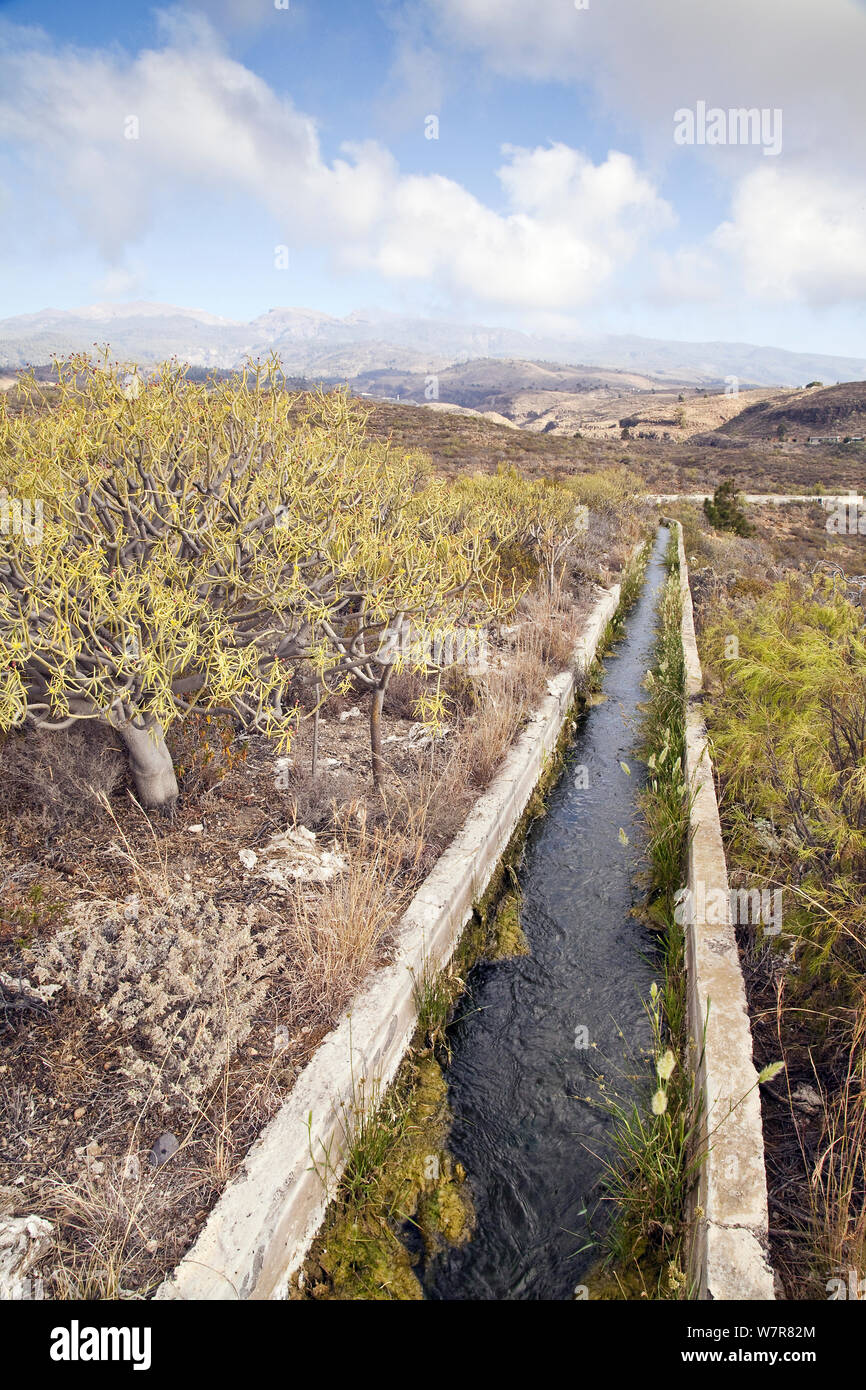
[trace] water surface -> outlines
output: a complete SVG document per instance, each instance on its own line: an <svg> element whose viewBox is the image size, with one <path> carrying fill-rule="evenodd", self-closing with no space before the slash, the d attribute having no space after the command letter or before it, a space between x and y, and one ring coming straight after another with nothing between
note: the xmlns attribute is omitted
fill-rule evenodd
<svg viewBox="0 0 866 1390"><path fill-rule="evenodd" d="M531 954L503 961L480 963L472 972L449 1033L453 1056L446 1073L454 1122L449 1149L467 1170L478 1221L470 1243L438 1254L421 1273L427 1298L450 1300L570 1300L581 1277L599 1256L598 1246L578 1254L597 1233L604 1214L597 1209L601 1157L608 1151L609 1119L599 1104L599 1077L616 1080L616 1067L632 1071L634 1054L651 1041L642 1003L654 978L651 936L630 911L642 901L642 830L635 799L645 771L633 752L639 735L638 703L647 698L641 684L652 661L656 604L666 575L663 560L668 534L663 528L656 539L642 594L626 618L626 635L605 655L604 700L591 706L580 721L561 779L550 795L547 815L534 824L528 837L520 879L524 899L521 918Z"/></svg>

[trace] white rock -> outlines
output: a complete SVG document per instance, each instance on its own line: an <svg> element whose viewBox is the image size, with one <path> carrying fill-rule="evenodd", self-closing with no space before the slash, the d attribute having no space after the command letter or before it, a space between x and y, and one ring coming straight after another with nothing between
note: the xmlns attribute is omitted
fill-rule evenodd
<svg viewBox="0 0 866 1390"><path fill-rule="evenodd" d="M411 746L422 748L426 747L435 742L441 741L451 736L452 730L448 724L441 724L436 731L421 723L417 723L412 725L407 736L406 742Z"/></svg>
<svg viewBox="0 0 866 1390"><path fill-rule="evenodd" d="M258 862L258 858L255 852L248 848L244 848L239 851L239 858L244 867L250 870L254 868Z"/></svg>
<svg viewBox="0 0 866 1390"><path fill-rule="evenodd" d="M385 737L384 744L397 743L414 749L423 749L450 736L452 731L450 726L443 724L435 732L429 727L419 722L412 725L406 735L393 734Z"/></svg>
<svg viewBox="0 0 866 1390"><path fill-rule="evenodd" d="M290 881L327 882L347 868L347 861L337 849L329 850L317 846L315 833L307 827L299 826L273 836L264 851L264 861L259 875L279 887L286 887Z"/></svg>
<svg viewBox="0 0 866 1390"><path fill-rule="evenodd" d="M196 824L188 827L187 828L189 832L195 834L203 832L204 828L203 824Z"/></svg>
<svg viewBox="0 0 866 1390"><path fill-rule="evenodd" d="M823 1107L823 1101L821 1096L815 1088L808 1084L801 1084L792 1094L792 1100L798 1107L809 1113L815 1113Z"/></svg>
<svg viewBox="0 0 866 1390"><path fill-rule="evenodd" d="M0 1299L21 1299L27 1297L24 1281L30 1269L47 1255L53 1243L53 1225L43 1218L32 1214L20 1217L0 1216Z"/></svg>
<svg viewBox="0 0 866 1390"><path fill-rule="evenodd" d="M341 712L338 716L339 722L343 723L352 718L359 717L361 713L360 709L358 707L354 707L346 711Z"/></svg>
<svg viewBox="0 0 866 1390"><path fill-rule="evenodd" d="M0 984L11 993L17 993L45 1004L50 1003L53 995L63 988L63 984L41 984L34 987L27 978L10 975L0 970Z"/></svg>

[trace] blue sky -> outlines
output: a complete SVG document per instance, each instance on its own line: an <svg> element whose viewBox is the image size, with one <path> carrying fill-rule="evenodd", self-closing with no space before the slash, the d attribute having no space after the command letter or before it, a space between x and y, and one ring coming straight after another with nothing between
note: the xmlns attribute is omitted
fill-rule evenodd
<svg viewBox="0 0 866 1390"><path fill-rule="evenodd" d="M864 162L866 7L852 0L730 0L723 6L673 0L432 0L287 0L206 0L187 5L0 0L0 316L107 301L156 300L246 320L276 305L301 305L338 315L366 306L559 332L622 332L695 339L737 339L798 349L866 355L866 170ZM780 113L781 149L766 154L766 142L710 144L677 144L674 114L702 103L724 113L737 106ZM431 114L439 120L438 139L424 138ZM276 247L288 247L288 269L277 267Z"/></svg>

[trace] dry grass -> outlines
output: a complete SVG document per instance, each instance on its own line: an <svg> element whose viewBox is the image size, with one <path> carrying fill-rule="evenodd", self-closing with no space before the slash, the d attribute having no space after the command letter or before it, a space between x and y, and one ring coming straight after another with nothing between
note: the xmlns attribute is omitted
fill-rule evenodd
<svg viewBox="0 0 866 1390"><path fill-rule="evenodd" d="M554 592L533 592L523 599L520 609L526 620L520 631L518 650L536 659L542 666L560 670L569 665L581 630L581 617L572 597L558 587Z"/></svg>
<svg viewBox="0 0 866 1390"><path fill-rule="evenodd" d="M825 1269L842 1271L852 1268L861 1273L866 1269L866 1204L864 1200L864 1176L866 1172L866 1080L863 1067L863 1047L866 1040L866 1008L862 1006L842 1085L832 1099L822 1094L824 1103L822 1132L818 1155L811 1166L809 1187L812 1222Z"/></svg>
<svg viewBox="0 0 866 1390"><path fill-rule="evenodd" d="M390 681L385 699L385 712L397 718L413 719L417 717L417 704L427 691L427 682L422 672L408 669L401 671L395 671Z"/></svg>
<svg viewBox="0 0 866 1390"><path fill-rule="evenodd" d="M535 592L522 599L513 649L507 661L494 667L486 675L479 688L477 712L466 726L462 741L462 760L468 783L475 788L485 788L493 778L504 756L526 719L543 697L548 676L569 666L581 625L573 602L558 590L552 594Z"/></svg>
<svg viewBox="0 0 866 1390"><path fill-rule="evenodd" d="M99 814L99 803L123 782L127 760L121 745L111 729L94 721L85 721L67 730L52 732L29 730L0 735L4 776L0 780L0 815L11 820L25 812L33 816L49 835L81 814L83 803L91 816Z"/></svg>
<svg viewBox="0 0 866 1390"><path fill-rule="evenodd" d="M291 800L291 817L293 821L316 831L335 830L346 810L354 801L357 788L354 778L347 772L338 772L328 777L321 776L313 777L308 763L298 763L286 772L286 790Z"/></svg>
<svg viewBox="0 0 866 1390"><path fill-rule="evenodd" d="M358 809L356 832L344 831L343 846L350 868L321 887L298 883L288 898L292 918L287 949L294 1010L307 1016L330 1017L349 1001L371 967L380 958L385 941L411 894L402 865L404 846L400 835L388 834L379 827L368 829L365 811Z"/></svg>
<svg viewBox="0 0 866 1390"><path fill-rule="evenodd" d="M389 824L392 833L399 836L403 851L404 864L411 872L422 876L432 868L440 852L454 836L465 818L472 800L463 759L464 735L441 748L418 754L413 773L392 803Z"/></svg>
<svg viewBox="0 0 866 1390"><path fill-rule="evenodd" d="M816 1038L827 1029L838 1029L839 1019L832 1011L792 1004L782 968L769 949L745 946L748 991L758 1054L766 1054L768 1046L786 1062L783 1082L766 1088L763 1104L773 1262L789 1298L827 1298L828 1279L854 1271L861 1278L866 1267L866 1206L864 1200L866 1173L866 1085L864 1081L863 1046L866 1033L866 1007L862 1004L845 1048L839 1048L838 1065L829 1070Z"/></svg>
<svg viewBox="0 0 866 1390"><path fill-rule="evenodd" d="M521 652L516 655L514 663L491 678L483 689L478 712L467 730L463 745L465 775L472 786L482 790L490 783L521 725L530 711L543 680L543 668L531 653Z"/></svg>
<svg viewBox="0 0 866 1390"><path fill-rule="evenodd" d="M142 1222L145 1213L152 1205L158 1182L157 1170L142 1165L137 1155L129 1154L122 1161L110 1160L98 1175L87 1168L77 1183L60 1180L48 1185L46 1211L65 1234L56 1253L51 1292L52 1298L63 1300L117 1300L125 1297L145 1295L149 1290L141 1289L133 1296L125 1286L126 1276L147 1250L149 1235Z"/></svg>

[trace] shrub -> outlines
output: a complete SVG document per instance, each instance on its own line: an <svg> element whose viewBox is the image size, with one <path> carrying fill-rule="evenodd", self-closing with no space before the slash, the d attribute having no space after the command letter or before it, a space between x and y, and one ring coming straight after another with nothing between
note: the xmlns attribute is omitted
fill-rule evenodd
<svg viewBox="0 0 866 1390"><path fill-rule="evenodd" d="M754 528L748 521L742 506L742 500L736 489L736 484L731 480L727 480L716 488L712 502L707 498L704 503L704 511L711 524L718 529L732 532L741 537L747 537L754 534Z"/></svg>
<svg viewBox="0 0 866 1390"><path fill-rule="evenodd" d="M218 908L213 900L189 891L170 902L156 903L142 912L134 901L125 906L99 901L77 910L75 925L34 951L38 978L62 983L75 995L98 1006L98 1022L103 1029L118 1028L128 1040L122 1046L124 1073L130 1078L132 1102L196 1109L233 1052L247 1038L254 1018L267 996L270 976L278 959L282 928L272 924L256 930L256 909Z"/></svg>
<svg viewBox="0 0 866 1390"><path fill-rule="evenodd" d="M11 818L28 809L59 828L81 813L82 804L86 804L89 815L94 815L105 797L110 796L124 780L126 760L119 740L110 728L89 721L50 735L31 729L10 732L4 740L1 735L3 776L0 780L0 811Z"/></svg>
<svg viewBox="0 0 866 1390"><path fill-rule="evenodd" d="M246 761L247 741L236 742L234 723L228 716L193 714L173 725L167 740L181 788L186 795L198 795L218 785L227 774Z"/></svg>

